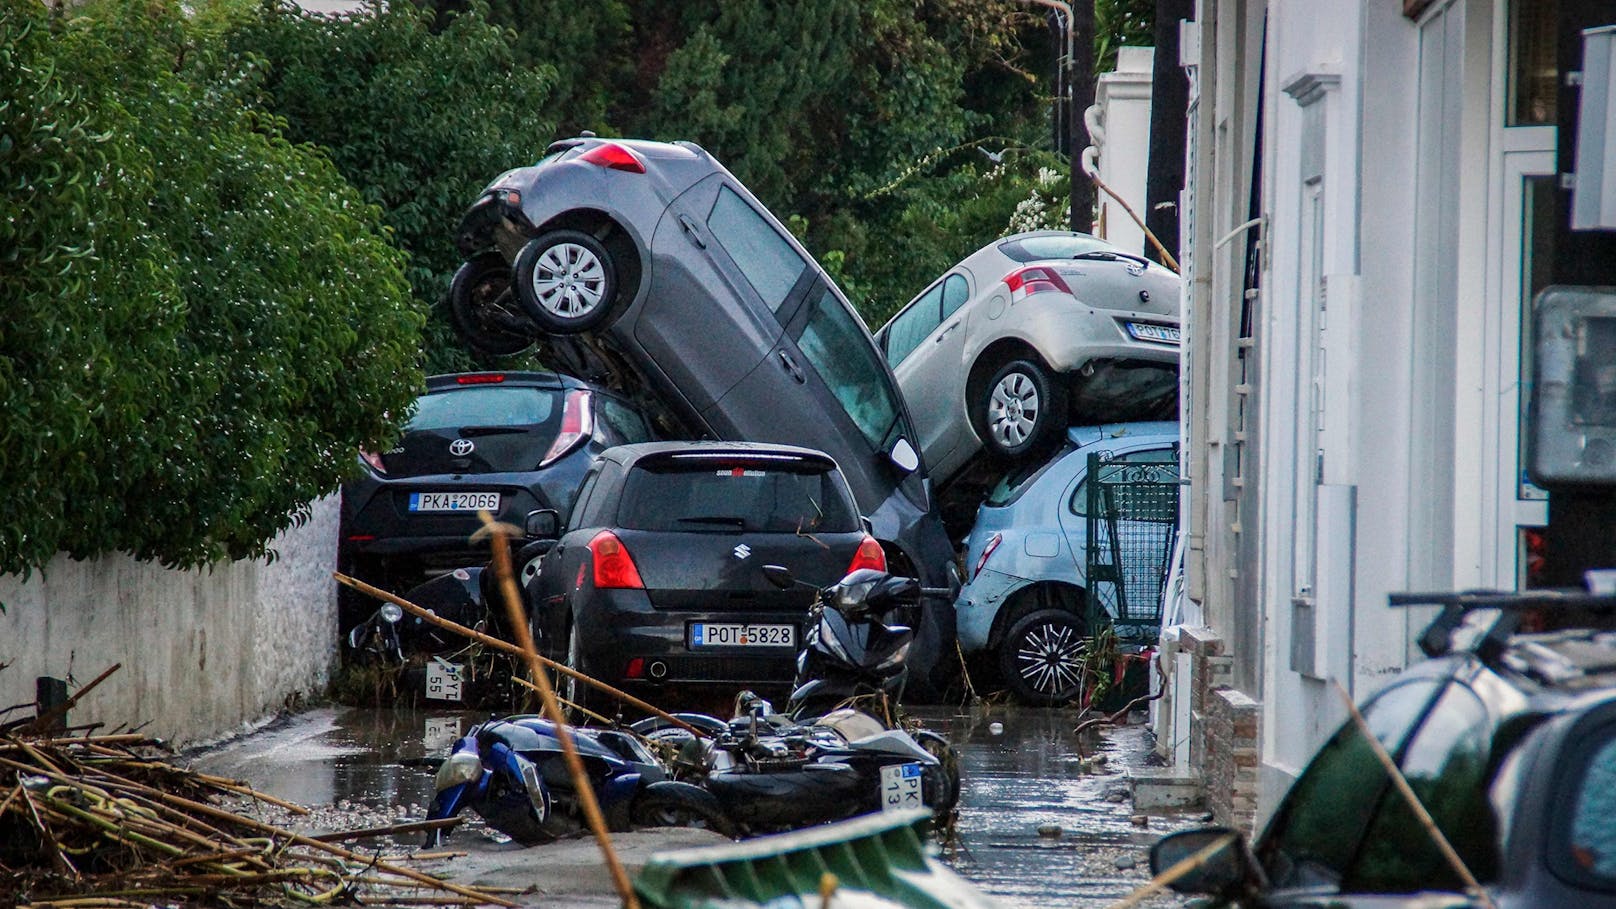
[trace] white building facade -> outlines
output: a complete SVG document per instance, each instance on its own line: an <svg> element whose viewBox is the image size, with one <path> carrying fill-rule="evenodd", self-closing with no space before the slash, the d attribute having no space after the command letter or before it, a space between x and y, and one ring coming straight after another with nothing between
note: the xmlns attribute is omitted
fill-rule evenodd
<svg viewBox="0 0 1616 909"><path fill-rule="evenodd" d="M1549 523L1548 494L1526 480L1523 436L1531 376L1530 300L1538 289L1568 274L1555 264L1566 201L1557 151L1566 111L1565 36L1616 10L1616 4L1515 0L1355 0L1348 2L1202 0L1181 42L1192 85L1181 245L1186 270L1184 379L1186 590L1208 626L1189 633L1174 693L1194 700L1188 729L1172 728L1174 742L1196 741L1188 752L1223 820L1249 824L1264 817L1345 713L1336 684L1360 702L1413 659L1430 611L1387 608L1387 593L1406 590L1515 589L1534 583L1541 529ZM1212 689L1222 689L1222 706L1249 704L1259 728L1246 753L1227 760L1228 734L1206 729ZM1603 266L1616 285L1616 260Z"/></svg>

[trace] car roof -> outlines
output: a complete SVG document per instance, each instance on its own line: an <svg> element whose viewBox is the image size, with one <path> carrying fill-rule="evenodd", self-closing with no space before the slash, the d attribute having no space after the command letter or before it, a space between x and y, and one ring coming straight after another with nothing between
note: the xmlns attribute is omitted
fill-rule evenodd
<svg viewBox="0 0 1616 909"><path fill-rule="evenodd" d="M1105 424L1092 426L1076 426L1068 429L1067 436L1069 441L1080 449L1102 444L1166 442L1175 443L1179 441L1180 427L1176 421L1143 421L1139 422Z"/></svg>
<svg viewBox="0 0 1616 909"><path fill-rule="evenodd" d="M663 441L631 444L613 447L602 453L600 457L618 462L630 469L643 460L680 457L781 458L819 462L832 469L839 469L834 459L823 451L802 447L772 443Z"/></svg>

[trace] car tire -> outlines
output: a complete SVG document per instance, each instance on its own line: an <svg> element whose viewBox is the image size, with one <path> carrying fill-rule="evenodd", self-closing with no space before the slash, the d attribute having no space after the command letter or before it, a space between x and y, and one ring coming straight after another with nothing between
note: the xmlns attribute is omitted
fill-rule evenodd
<svg viewBox="0 0 1616 909"><path fill-rule="evenodd" d="M530 319L543 331L554 334L575 334L599 327L612 315L618 284L615 262L604 245L592 235L574 230L555 230L530 240L517 254L514 264L514 289L516 298Z"/></svg>
<svg viewBox="0 0 1616 909"><path fill-rule="evenodd" d="M582 724L591 719L581 710L587 710L602 714L603 701L594 688L572 676L562 674L558 693L578 709L566 708L574 722ZM567 635L567 644L564 662L568 668L581 672L581 651L579 630L575 621L570 623Z"/></svg>
<svg viewBox="0 0 1616 909"><path fill-rule="evenodd" d="M1087 649L1088 628L1078 615L1059 609L1041 609L1024 616L1012 624L999 646L999 666L1006 685L1019 700L1035 705L1052 706L1066 703L1080 696L1083 690L1083 659Z"/></svg>
<svg viewBox="0 0 1616 909"><path fill-rule="evenodd" d="M512 288L512 271L498 252L490 251L478 255L463 263L453 276L448 293L448 308L451 323L462 340L475 351L494 356L508 356L521 352L533 343L531 323L518 308Z"/></svg>
<svg viewBox="0 0 1616 909"><path fill-rule="evenodd" d="M932 806L939 819L945 819L958 804L962 783L959 753L944 736L929 730L922 729L914 732L912 736L920 746L939 761L945 790L936 794L937 803Z"/></svg>
<svg viewBox="0 0 1616 909"><path fill-rule="evenodd" d="M974 420L987 452L998 458L1017 461L1043 454L1052 448L1065 428L1067 400L1065 385L1036 359L1017 359L1000 368L985 386L980 398L974 405Z"/></svg>
<svg viewBox="0 0 1616 909"><path fill-rule="evenodd" d="M730 838L735 836L734 826L724 812L716 797L709 792L692 784L668 781L652 784L636 797L630 811L630 821L633 827L680 827L708 829Z"/></svg>

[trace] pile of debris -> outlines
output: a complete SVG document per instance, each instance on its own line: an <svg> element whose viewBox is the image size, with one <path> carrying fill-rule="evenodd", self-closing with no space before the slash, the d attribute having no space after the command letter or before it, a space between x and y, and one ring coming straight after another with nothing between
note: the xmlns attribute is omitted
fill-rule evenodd
<svg viewBox="0 0 1616 909"><path fill-rule="evenodd" d="M515 905L491 892L453 884L406 866L442 854L358 852L338 842L407 832L399 827L306 836L243 814L270 804L298 815L305 810L257 792L236 782L184 769L166 761L163 743L140 734L57 737L22 730L0 731L0 893L12 894L20 905L82 909L149 906L153 904L282 905L328 902L449 905Z"/></svg>

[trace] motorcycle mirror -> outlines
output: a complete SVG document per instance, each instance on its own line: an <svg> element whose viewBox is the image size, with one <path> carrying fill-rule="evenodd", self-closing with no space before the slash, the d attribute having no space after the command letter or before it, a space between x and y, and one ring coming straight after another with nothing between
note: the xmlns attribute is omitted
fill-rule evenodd
<svg viewBox="0 0 1616 909"><path fill-rule="evenodd" d="M782 590L791 588L796 585L796 581L790 570L782 566L769 564L762 567L762 572L767 580L773 585Z"/></svg>
<svg viewBox="0 0 1616 909"><path fill-rule="evenodd" d="M390 624L395 624L403 618L403 609L394 603L389 602L384 604L378 609L378 614L382 620Z"/></svg>
<svg viewBox="0 0 1616 909"><path fill-rule="evenodd" d="M527 513L524 523L524 534L529 540L555 539L559 537L559 513L554 509L537 509Z"/></svg>

